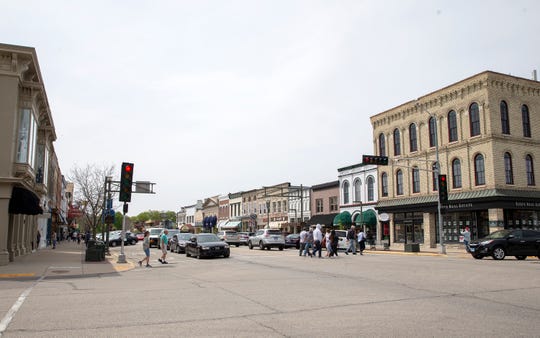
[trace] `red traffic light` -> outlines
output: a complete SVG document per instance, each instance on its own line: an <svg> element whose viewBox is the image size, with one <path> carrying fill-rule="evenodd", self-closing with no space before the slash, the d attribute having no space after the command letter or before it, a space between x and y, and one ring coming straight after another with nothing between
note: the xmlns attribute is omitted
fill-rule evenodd
<svg viewBox="0 0 540 338"><path fill-rule="evenodd" d="M131 172L132 170L132 166L130 165L125 165L124 170L127 172Z"/></svg>
<svg viewBox="0 0 540 338"><path fill-rule="evenodd" d="M443 182L447 181L446 180L446 175L440 175L440 180Z"/></svg>

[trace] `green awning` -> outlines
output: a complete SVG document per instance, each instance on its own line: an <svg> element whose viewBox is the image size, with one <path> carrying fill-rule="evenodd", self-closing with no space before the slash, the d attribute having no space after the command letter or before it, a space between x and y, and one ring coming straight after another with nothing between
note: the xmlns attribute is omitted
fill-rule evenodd
<svg viewBox="0 0 540 338"><path fill-rule="evenodd" d="M360 225L364 224L369 226L373 226L377 224L377 216L374 210L370 209L368 209L361 214L357 214L354 219L353 221L356 225Z"/></svg>
<svg viewBox="0 0 540 338"><path fill-rule="evenodd" d="M336 226L347 226L351 224L352 223L351 219L351 215L347 210L336 215L333 221L333 225Z"/></svg>

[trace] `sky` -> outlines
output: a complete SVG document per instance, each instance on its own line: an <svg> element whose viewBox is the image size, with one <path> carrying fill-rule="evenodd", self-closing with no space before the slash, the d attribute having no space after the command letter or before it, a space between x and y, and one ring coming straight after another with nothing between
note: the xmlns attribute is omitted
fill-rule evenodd
<svg viewBox="0 0 540 338"><path fill-rule="evenodd" d="M0 42L36 48L57 136L54 146L62 172L69 179L72 168L91 164L115 167L119 177L122 162L134 162L134 181L153 181L155 194L133 194L129 212L131 216L147 210L177 210L204 198L288 182L294 185L310 186L337 180L337 169L360 163L363 154L374 154L374 139L369 117L486 70L527 78L540 66L540 1L436 1L420 0L348 1L288 0L250 1L202 0L184 1L148 0L86 1L34 0L16 1L0 0L4 15L0 23Z"/></svg>

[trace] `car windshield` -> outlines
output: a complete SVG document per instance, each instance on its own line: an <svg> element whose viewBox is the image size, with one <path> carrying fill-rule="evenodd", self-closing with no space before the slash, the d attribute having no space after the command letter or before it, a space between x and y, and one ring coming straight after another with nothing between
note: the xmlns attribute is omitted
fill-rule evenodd
<svg viewBox="0 0 540 338"><path fill-rule="evenodd" d="M485 237L487 239L500 239L505 238L513 231L511 230L501 230L492 233Z"/></svg>
<svg viewBox="0 0 540 338"><path fill-rule="evenodd" d="M200 243L215 242L220 242L219 238L216 235L212 234L206 234L202 235L198 235L197 237L197 241Z"/></svg>
<svg viewBox="0 0 540 338"><path fill-rule="evenodd" d="M268 230L267 234L268 233L270 235L280 235L282 234L280 230Z"/></svg>
<svg viewBox="0 0 540 338"><path fill-rule="evenodd" d="M177 236L180 240L189 240L191 238L192 234L190 233L182 233Z"/></svg>
<svg viewBox="0 0 540 338"><path fill-rule="evenodd" d="M156 228L152 229L150 229L150 235L159 235L161 233L162 229Z"/></svg>

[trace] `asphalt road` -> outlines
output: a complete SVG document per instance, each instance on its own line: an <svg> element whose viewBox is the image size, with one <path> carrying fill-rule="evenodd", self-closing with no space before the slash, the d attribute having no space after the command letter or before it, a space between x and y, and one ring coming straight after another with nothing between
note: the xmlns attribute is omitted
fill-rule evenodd
<svg viewBox="0 0 540 338"><path fill-rule="evenodd" d="M8 337L125 337L129 336L234 337L531 337L540 337L540 260L531 258L521 262L511 258L499 262L491 259L475 260L466 256L447 257L439 256L412 256L385 254L345 255L330 259L299 257L295 249L263 251L232 247L231 257L227 259L197 259L169 253L169 265L157 263L158 249L152 249L152 268L135 268L129 271L99 277L44 279L38 282L2 281L2 288L11 288L13 296L35 283L3 336ZM129 262L142 258L141 244L125 249ZM17 300L5 298L1 302L9 303Z"/></svg>

